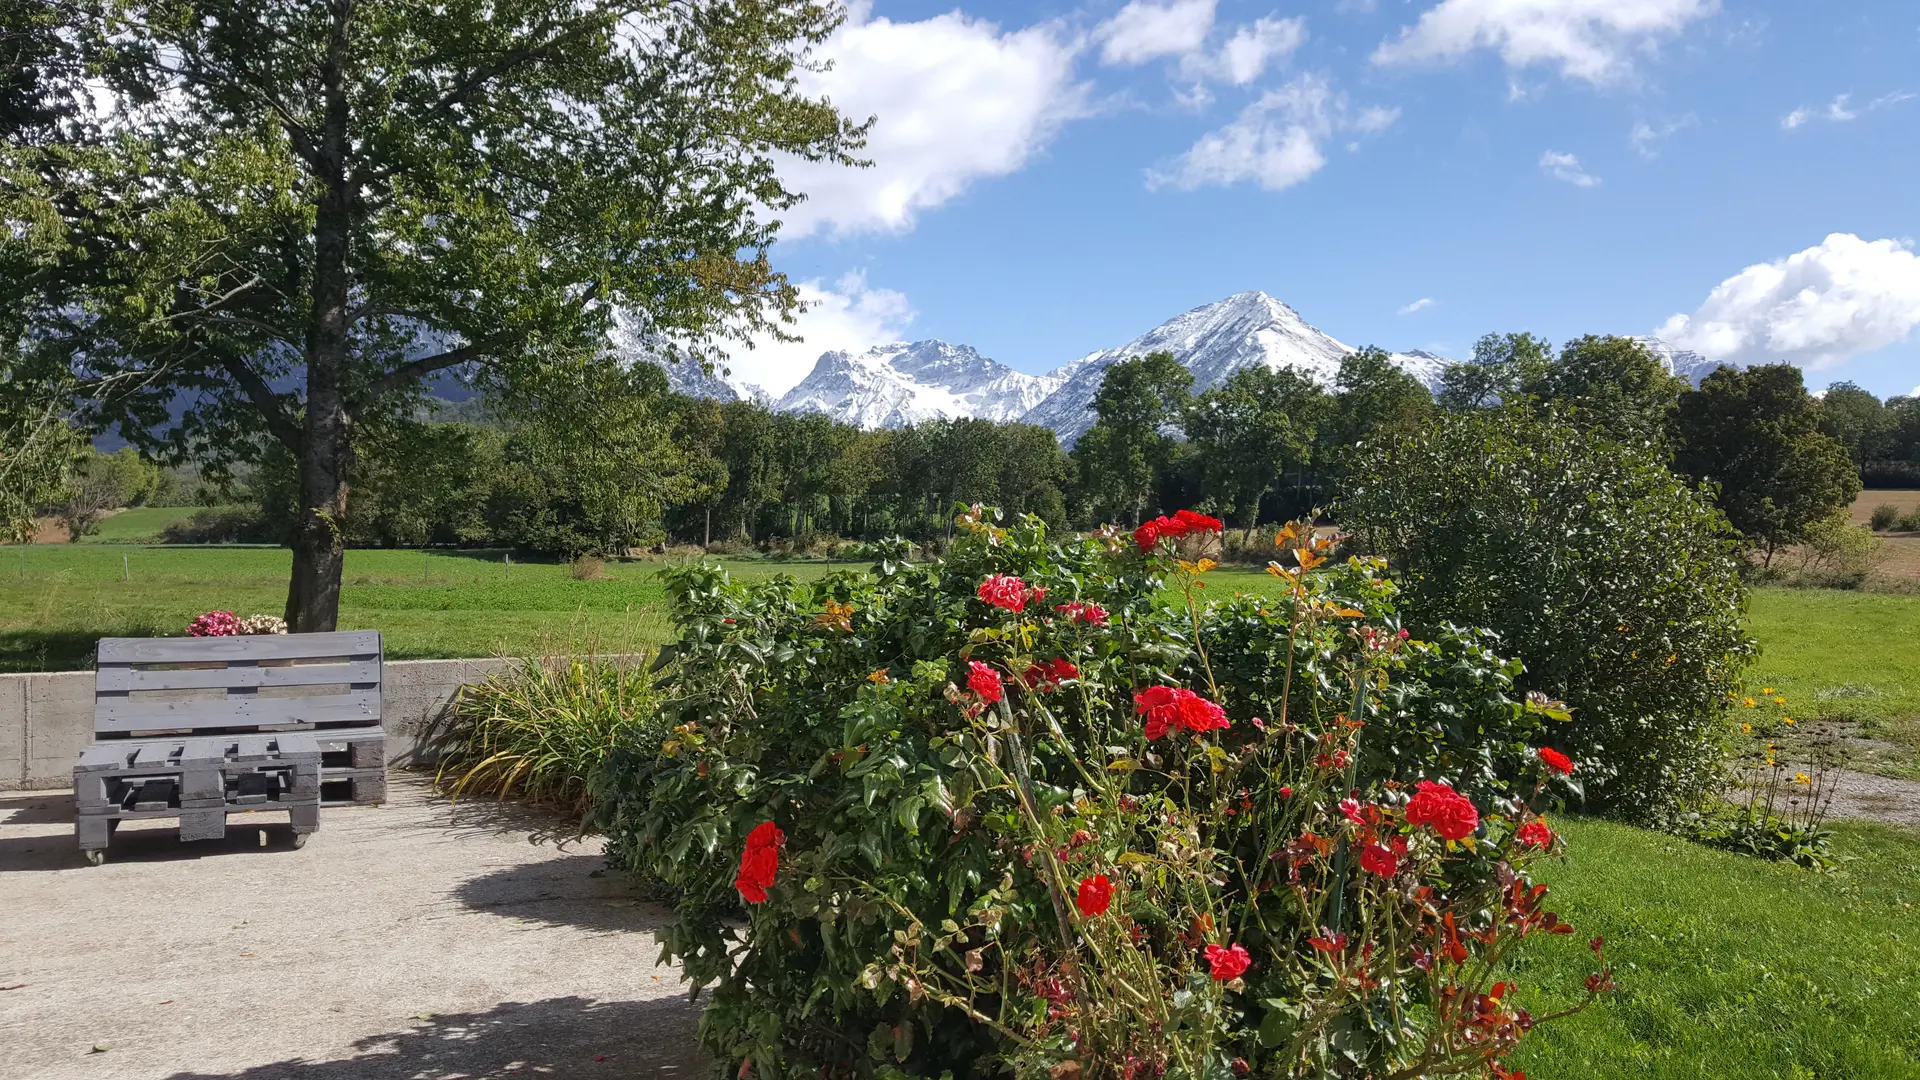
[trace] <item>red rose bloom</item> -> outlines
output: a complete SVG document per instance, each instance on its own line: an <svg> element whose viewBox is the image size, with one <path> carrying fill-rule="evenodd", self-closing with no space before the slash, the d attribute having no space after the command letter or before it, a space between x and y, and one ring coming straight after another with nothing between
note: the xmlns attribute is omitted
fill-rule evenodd
<svg viewBox="0 0 1920 1080"><path fill-rule="evenodd" d="M1100 605L1076 602L1056 605L1055 611L1071 621L1081 622L1091 626L1105 626L1109 615Z"/></svg>
<svg viewBox="0 0 1920 1080"><path fill-rule="evenodd" d="M1100 915L1107 911L1111 903L1113 888L1111 881L1103 874L1097 874L1082 880L1079 884L1076 900L1076 906L1083 917L1092 918Z"/></svg>
<svg viewBox="0 0 1920 1080"><path fill-rule="evenodd" d="M1165 735L1176 725L1199 734L1228 727L1230 723L1220 706L1184 688L1155 686L1135 693L1136 713L1146 716L1145 733L1148 740L1155 740Z"/></svg>
<svg viewBox="0 0 1920 1080"><path fill-rule="evenodd" d="M1064 658L1058 658L1052 661L1032 665L1022 676L1022 680L1029 689L1045 692L1057 689L1061 682L1079 678L1079 673L1076 667Z"/></svg>
<svg viewBox="0 0 1920 1080"><path fill-rule="evenodd" d="M1551 844L1554 837L1552 830L1544 821L1536 819L1522 825L1515 833L1515 839L1522 847L1540 849L1545 849Z"/></svg>
<svg viewBox="0 0 1920 1080"><path fill-rule="evenodd" d="M987 664L977 661L969 661L968 687L986 703L990 704L999 701L1003 694L1001 679L996 671Z"/></svg>
<svg viewBox="0 0 1920 1080"><path fill-rule="evenodd" d="M1167 524L1167 520L1163 517L1142 524L1133 532L1133 538L1140 552L1144 554L1151 552L1163 536L1162 525Z"/></svg>
<svg viewBox="0 0 1920 1080"><path fill-rule="evenodd" d="M767 889L773 884L779 861L779 849L784 841L784 834L772 821L758 824L748 835L735 882L736 888L747 902L757 904L767 901Z"/></svg>
<svg viewBox="0 0 1920 1080"><path fill-rule="evenodd" d="M1563 775L1570 775L1574 770L1574 764L1568 756L1549 747L1541 747L1538 752L1541 761L1549 768Z"/></svg>
<svg viewBox="0 0 1920 1080"><path fill-rule="evenodd" d="M1174 523L1179 527L1181 535L1196 533L1221 532L1225 526L1220 519L1196 513L1190 510L1181 509L1174 516Z"/></svg>
<svg viewBox="0 0 1920 1080"><path fill-rule="evenodd" d="M1407 821L1413 825L1430 825L1444 840L1455 841L1465 838L1477 828L1479 820L1477 809L1471 801L1455 792L1448 784L1422 780L1406 810Z"/></svg>
<svg viewBox="0 0 1920 1080"><path fill-rule="evenodd" d="M1214 980L1224 982L1240 977L1250 967L1250 956L1243 946L1236 943L1227 948L1214 943L1207 946L1205 954Z"/></svg>
<svg viewBox="0 0 1920 1080"><path fill-rule="evenodd" d="M1400 857L1405 853L1406 843L1404 837L1397 837L1392 847L1371 843L1364 846L1361 851L1360 862L1362 869L1384 878L1391 877L1398 871Z"/></svg>
<svg viewBox="0 0 1920 1080"><path fill-rule="evenodd" d="M1018 576L1004 575L991 575L981 582L977 591L978 598L991 605L1017 613L1022 611L1029 597L1029 591L1025 583Z"/></svg>

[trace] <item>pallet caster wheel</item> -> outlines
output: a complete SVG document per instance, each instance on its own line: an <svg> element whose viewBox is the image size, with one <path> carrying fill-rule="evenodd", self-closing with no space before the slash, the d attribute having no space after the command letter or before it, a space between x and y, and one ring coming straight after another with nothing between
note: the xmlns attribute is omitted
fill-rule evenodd
<svg viewBox="0 0 1920 1080"><path fill-rule="evenodd" d="M292 839L292 847L296 850L303 848L307 841L310 834L304 833L294 833Z"/></svg>
<svg viewBox="0 0 1920 1080"><path fill-rule="evenodd" d="M99 866L103 864L105 857L105 851L100 849L89 849L82 852L89 866Z"/></svg>

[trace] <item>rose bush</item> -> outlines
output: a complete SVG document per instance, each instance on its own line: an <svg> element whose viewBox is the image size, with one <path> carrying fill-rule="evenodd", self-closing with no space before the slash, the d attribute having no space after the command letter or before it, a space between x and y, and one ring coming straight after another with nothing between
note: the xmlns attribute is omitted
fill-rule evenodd
<svg viewBox="0 0 1920 1080"><path fill-rule="evenodd" d="M1213 520L1178 514L1141 533L1057 544L1034 518L1004 529L979 509L965 515L948 559L914 565L902 545L882 546L874 573L739 586L715 566L687 566L671 576L677 636L664 677L666 740L622 744L599 776L596 818L615 861L670 888L679 908L663 950L709 998L699 1037L728 1077L1169 1077L1505 1075L1501 1059L1535 1022L1498 971L1528 934L1566 933L1525 866L1560 845L1534 805L1570 781L1533 752L1560 706L1511 696L1513 669L1470 630L1411 641L1394 618L1394 590L1374 561L1326 562L1331 541L1297 529L1287 535L1284 598L1205 598ZM1601 962L1587 990L1611 985Z"/></svg>

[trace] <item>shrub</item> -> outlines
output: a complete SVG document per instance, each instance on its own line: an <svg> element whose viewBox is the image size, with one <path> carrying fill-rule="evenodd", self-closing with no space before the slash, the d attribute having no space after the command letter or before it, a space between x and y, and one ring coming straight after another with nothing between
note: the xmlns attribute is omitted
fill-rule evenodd
<svg viewBox="0 0 1920 1080"><path fill-rule="evenodd" d="M1890 504L1879 504L1872 509L1870 519L1870 528L1875 532L1891 530L1901 516L1898 507Z"/></svg>
<svg viewBox="0 0 1920 1080"><path fill-rule="evenodd" d="M1915 509L1903 514L1895 524L1895 529L1904 532L1915 532L1920 531L1920 506Z"/></svg>
<svg viewBox="0 0 1920 1080"><path fill-rule="evenodd" d="M569 574L574 580L585 581L594 581L603 580L608 576L603 558L592 555L582 555L574 558L568 563Z"/></svg>
<svg viewBox="0 0 1920 1080"><path fill-rule="evenodd" d="M263 519L257 507L246 505L221 505L199 508L186 519L166 523L161 532L162 542L169 544L275 543L281 539L272 525Z"/></svg>
<svg viewBox="0 0 1920 1080"><path fill-rule="evenodd" d="M1511 668L1465 631L1417 643L1398 633L1394 588L1373 561L1326 562L1330 539L1297 540L1276 568L1285 596L1205 602L1204 519L1176 516L1140 549L1119 533L1061 545L1031 516L1009 530L965 514L947 560L915 565L903 541L879 545L876 572L738 585L712 564L668 571L677 632L662 710L665 735L624 738L595 784L613 861L671 886L680 900L662 952L710 995L700 1037L726 1076L1043 1077L1506 1075L1497 1061L1534 1022L1493 970L1527 934L1571 932L1542 906L1525 864L1559 844L1529 804L1563 777L1527 748L1556 704L1509 697ZM1610 985L1603 966L1588 990Z"/></svg>
<svg viewBox="0 0 1920 1080"><path fill-rule="evenodd" d="M581 815L592 805L588 779L623 735L631 729L657 741L657 703L648 677L645 657L586 656L555 664L531 657L510 670L464 688L432 736L440 760L435 784L455 798L468 794L521 797L533 803Z"/></svg>
<svg viewBox="0 0 1920 1080"><path fill-rule="evenodd" d="M1754 648L1740 625L1746 601L1737 542L1712 501L1669 470L1648 445L1623 444L1542 413L1495 410L1446 416L1356 458L1335 515L1365 550L1387 557L1403 590L1400 603L1411 626L1421 631L1447 624L1490 628L1499 635L1500 649L1525 664L1517 687L1568 702L1574 715L1565 742L1583 764L1589 805L1642 820L1667 821L1708 787L1723 750L1728 695Z"/></svg>

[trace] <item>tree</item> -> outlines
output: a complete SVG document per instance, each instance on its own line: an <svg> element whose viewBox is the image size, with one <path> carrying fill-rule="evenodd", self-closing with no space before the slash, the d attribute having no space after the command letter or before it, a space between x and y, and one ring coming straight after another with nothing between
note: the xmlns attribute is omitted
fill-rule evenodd
<svg viewBox="0 0 1920 1080"><path fill-rule="evenodd" d="M1831 384L1819 402L1820 429L1843 446L1856 465L1861 467L1886 456L1896 430L1897 417L1874 395L1850 381Z"/></svg>
<svg viewBox="0 0 1920 1080"><path fill-rule="evenodd" d="M1329 397L1313 380L1294 369L1255 365L1233 373L1226 381L1196 397L1185 411L1186 426L1209 499L1235 509L1249 538L1258 521L1262 498L1278 484L1288 469L1303 469L1310 463L1318 426L1328 411Z"/></svg>
<svg viewBox="0 0 1920 1080"><path fill-rule="evenodd" d="M1566 701L1573 716L1563 732L1549 732L1554 744L1578 757L1589 804L1643 820L1667 818L1713 780L1729 696L1753 647L1742 629L1746 592L1740 576L1737 539L1709 497L1672 472L1654 446L1615 441L1603 431L1541 410L1520 407L1440 415L1433 424L1397 436L1356 461L1336 505L1336 520L1354 533L1357 547L1386 557L1396 576L1402 608L1417 637L1451 626L1483 626L1498 632L1502 650L1525 664L1515 688Z"/></svg>
<svg viewBox="0 0 1920 1080"><path fill-rule="evenodd" d="M96 0L70 6L72 25L39 40L71 43L110 100L111 120L50 144L8 143L0 196L31 209L32 271L0 285L0 308L16 314L22 341L50 365L78 356L86 416L173 460L244 461L275 442L299 462L299 514L286 616L296 631L334 627L355 431L408 417L424 377L451 369L474 381L511 387L565 377L603 349L615 312L625 312L691 360L709 356L714 341L774 328L796 308L797 292L767 261L780 212L798 201L775 171L780 155L853 164L864 129L798 91L796 77L842 13L826 0L560 0L459 0L431 5L402 0ZM95 384L130 370L144 377L95 394Z"/></svg>
<svg viewBox="0 0 1920 1080"><path fill-rule="evenodd" d="M1190 398L1193 377L1170 353L1164 351L1110 364L1090 406L1099 419L1078 441L1073 451L1086 504L1093 514L1138 520L1145 517L1157 475L1172 458L1174 439L1163 430L1180 420Z"/></svg>
<svg viewBox="0 0 1920 1080"><path fill-rule="evenodd" d="M1842 444L1819 430L1821 419L1818 402L1805 390L1800 369L1786 363L1738 370L1724 367L1705 377L1697 389L1682 393L1675 416L1675 467L1684 474L1717 485L1719 504L1736 529L1763 552L1768 566L1779 548L1801 541L1809 527L1851 503L1861 488L1859 472Z"/></svg>
<svg viewBox="0 0 1920 1080"><path fill-rule="evenodd" d="M136 505L161 482L159 470L130 446L111 454L91 450L82 457L64 499L58 503L58 517L67 531L69 542L77 542L97 531L100 519L110 510Z"/></svg>
<svg viewBox="0 0 1920 1080"><path fill-rule="evenodd" d="M1452 411L1462 411L1514 402L1536 391L1549 367L1552 355L1550 343L1527 332L1485 335L1476 343L1471 360L1448 367L1443 375L1443 385L1438 397L1441 406Z"/></svg>
<svg viewBox="0 0 1920 1080"><path fill-rule="evenodd" d="M69 492L76 464L88 450L85 440L60 414L60 396L17 384L0 369L0 543L30 543L34 537L39 509L59 503Z"/></svg>
<svg viewBox="0 0 1920 1080"><path fill-rule="evenodd" d="M1405 434L1426 422L1433 412L1433 395L1415 378L1394 364L1386 351L1372 346L1343 357L1335 382L1335 395L1329 415L1319 431L1325 457L1344 454L1348 449L1372 443L1381 438Z"/></svg>
<svg viewBox="0 0 1920 1080"><path fill-rule="evenodd" d="M1529 390L1544 400L1570 406L1577 420L1601 427L1624 441L1645 441L1663 437L1686 381L1672 375L1664 363L1631 338L1588 335L1566 343Z"/></svg>

